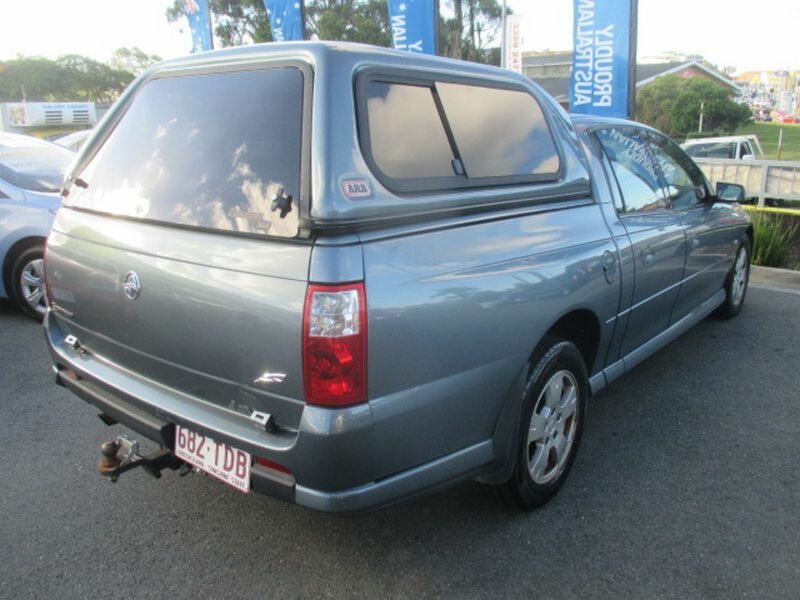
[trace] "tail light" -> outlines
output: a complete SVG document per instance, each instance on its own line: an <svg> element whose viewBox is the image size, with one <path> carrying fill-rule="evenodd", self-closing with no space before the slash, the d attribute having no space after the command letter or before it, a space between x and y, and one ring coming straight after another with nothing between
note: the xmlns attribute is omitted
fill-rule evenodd
<svg viewBox="0 0 800 600"><path fill-rule="evenodd" d="M307 403L329 406L346 406L367 401L367 366L366 362L367 326L365 291L363 282L344 285L309 285L305 301L303 325L303 363L306 398Z"/></svg>

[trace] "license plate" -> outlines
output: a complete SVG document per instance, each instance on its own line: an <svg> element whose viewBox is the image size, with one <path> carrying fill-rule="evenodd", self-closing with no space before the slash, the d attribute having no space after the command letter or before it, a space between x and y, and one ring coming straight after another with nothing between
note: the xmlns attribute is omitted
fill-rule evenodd
<svg viewBox="0 0 800 600"><path fill-rule="evenodd" d="M252 458L250 454L180 426L176 425L175 447L174 454L191 465L245 493L250 491L250 471Z"/></svg>

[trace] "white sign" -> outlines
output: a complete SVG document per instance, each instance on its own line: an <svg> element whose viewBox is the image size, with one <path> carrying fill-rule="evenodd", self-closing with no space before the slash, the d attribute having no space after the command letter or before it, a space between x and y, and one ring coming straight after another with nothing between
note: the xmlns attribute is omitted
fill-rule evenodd
<svg viewBox="0 0 800 600"><path fill-rule="evenodd" d="M505 59L505 67L510 70L519 73L523 73L522 64L522 42L521 19L520 15L506 15L506 22Z"/></svg>

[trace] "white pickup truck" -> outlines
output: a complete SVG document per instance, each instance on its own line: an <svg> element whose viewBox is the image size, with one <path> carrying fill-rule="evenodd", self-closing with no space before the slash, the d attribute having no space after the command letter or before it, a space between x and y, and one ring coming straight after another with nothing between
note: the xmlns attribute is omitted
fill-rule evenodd
<svg viewBox="0 0 800 600"><path fill-rule="evenodd" d="M715 158L749 160L764 159L764 152L756 135L741 135L737 136L711 137L688 140L680 146L693 158Z"/></svg>

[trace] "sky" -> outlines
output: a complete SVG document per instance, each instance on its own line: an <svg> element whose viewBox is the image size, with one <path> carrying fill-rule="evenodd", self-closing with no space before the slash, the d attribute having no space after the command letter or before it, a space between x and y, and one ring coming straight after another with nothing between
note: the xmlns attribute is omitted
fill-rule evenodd
<svg viewBox="0 0 800 600"><path fill-rule="evenodd" d="M797 0L762 0L756 4L723 0L639 0L639 58L670 51L700 55L721 67L732 66L739 72L747 70L800 70L800 14ZM72 53L84 54L99 60L107 61L117 47L136 46L147 52L168 58L188 53L191 43L188 27L183 23L168 24L164 12L172 0L4 0L3 16L0 20L0 59L10 59L19 54L52 57ZM523 18L523 46L525 50L563 50L571 48L573 0L508 0L508 5Z"/></svg>

